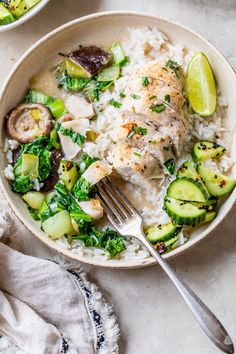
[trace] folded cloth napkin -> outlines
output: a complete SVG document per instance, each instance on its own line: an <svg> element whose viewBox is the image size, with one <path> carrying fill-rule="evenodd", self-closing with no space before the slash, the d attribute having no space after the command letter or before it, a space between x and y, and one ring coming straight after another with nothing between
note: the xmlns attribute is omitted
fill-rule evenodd
<svg viewBox="0 0 236 354"><path fill-rule="evenodd" d="M62 353L73 354L114 354L118 353L117 341L119 329L110 306L106 304L95 286L88 282L83 272L72 264L61 260L57 261L29 256L19 252L0 241L0 332L2 336L0 340L0 353L9 354L18 353L41 354L58 354ZM0 233L9 233L9 227L15 221L5 203L0 209ZM10 235L6 234L9 242Z"/></svg>

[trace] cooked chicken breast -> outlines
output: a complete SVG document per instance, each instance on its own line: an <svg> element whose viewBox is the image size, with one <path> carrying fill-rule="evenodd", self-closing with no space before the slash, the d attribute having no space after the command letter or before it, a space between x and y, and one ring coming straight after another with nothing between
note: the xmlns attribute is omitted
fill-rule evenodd
<svg viewBox="0 0 236 354"><path fill-rule="evenodd" d="M127 144L122 142L118 142L115 146L112 152L113 165L115 169L122 177L126 181L130 182L143 188L152 182L151 180L156 179L160 179L164 176L161 169L157 162L157 160L148 153L137 149L138 148L131 147Z"/></svg>
<svg viewBox="0 0 236 354"><path fill-rule="evenodd" d="M168 134L160 133L152 124L148 122L146 123L137 119L127 119L122 126L118 126L115 130L114 136L114 140L118 142L122 142L126 143L129 147L134 147L148 153L156 159L160 164L164 164L164 162L170 158L174 158L173 154L172 145L172 140Z"/></svg>
<svg viewBox="0 0 236 354"><path fill-rule="evenodd" d="M150 179L152 175L154 176L163 177L167 171L164 166L166 160L180 156L183 146L186 133L186 124L183 111L184 97L182 93L182 87L181 70L177 63L171 60L167 62L155 62L137 71L132 75L128 84L125 90L125 96L122 107L122 115L123 123L114 129L114 139L117 143L113 150L112 156L114 168L118 171L124 180L127 180L142 187L145 185L144 180ZM138 157L134 155L135 149L138 149L141 155Z"/></svg>

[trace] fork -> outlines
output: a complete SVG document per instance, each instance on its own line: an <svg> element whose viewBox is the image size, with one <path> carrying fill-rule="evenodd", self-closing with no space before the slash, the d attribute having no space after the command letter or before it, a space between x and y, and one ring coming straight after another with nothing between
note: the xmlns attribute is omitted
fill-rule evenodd
<svg viewBox="0 0 236 354"><path fill-rule="evenodd" d="M234 353L234 347L231 339L224 327L216 317L200 299L185 283L176 273L163 258L158 251L155 250L152 245L146 237L143 231L142 224L142 218L136 210L120 190L118 186L112 181L110 177L106 177L98 183L97 194L104 208L104 210L109 220L121 235L130 237L131 236L135 237L141 241L145 245L149 252L155 259L172 281L192 312L195 318L203 330L215 345L224 352L232 354Z"/></svg>

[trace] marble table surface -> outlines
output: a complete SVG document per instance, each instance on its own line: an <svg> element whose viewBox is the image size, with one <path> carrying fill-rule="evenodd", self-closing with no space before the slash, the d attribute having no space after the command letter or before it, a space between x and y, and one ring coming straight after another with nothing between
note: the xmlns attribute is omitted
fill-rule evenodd
<svg viewBox="0 0 236 354"><path fill-rule="evenodd" d="M91 266L84 266L84 270L89 274L90 279L97 283L109 302L113 304L121 328L120 349L120 354L215 354L219 352L202 332L173 286L163 273L158 266L135 270L111 270L95 268ZM206 37L225 55L232 65L236 68L236 0L171 0L167 1L155 0L51 0L47 7L31 21L14 30L0 34L0 86L12 67L24 51L42 36L62 24L78 17L95 12L110 10L133 10L159 14L177 20L197 31ZM235 303L236 293L236 232L235 207L221 225L203 242L188 253L170 261L173 267L223 322L236 344L236 307ZM26 231L22 248L26 253L44 256L48 254L48 249Z"/></svg>

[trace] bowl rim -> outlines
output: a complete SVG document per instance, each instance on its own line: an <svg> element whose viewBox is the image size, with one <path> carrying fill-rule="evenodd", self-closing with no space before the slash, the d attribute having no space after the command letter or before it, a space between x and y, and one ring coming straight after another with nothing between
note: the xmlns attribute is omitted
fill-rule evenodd
<svg viewBox="0 0 236 354"><path fill-rule="evenodd" d="M201 35L184 25L174 20L157 15L153 15L145 12L127 11L105 11L84 16L68 22L60 26L47 34L37 41L19 58L5 80L5 81L0 90L0 106L4 99L4 94L12 79L12 77L27 57L38 47L52 37L70 27L96 18L116 16L130 16L150 18L178 27L199 39L208 46L231 72L236 82L236 74L233 68L220 51ZM3 183L3 179L0 175L0 187L8 203L17 217L29 231L51 249L60 253L65 256L76 260L86 264L105 268L124 269L142 268L148 266L156 264L155 260L151 258L147 260L142 260L138 262L124 261L127 264L119 265L119 261L112 263L108 261L99 261L92 258L91 259L71 252L71 251L60 248L56 243L52 245L52 241L42 236L43 235L32 230L32 228L27 219L22 216L15 206L7 191ZM231 194L228 199L229 204L222 212L222 214L215 219L214 224L212 223L199 234L194 240L190 240L184 244L164 255L165 260L169 260L188 251L208 236L220 223L231 210L236 200L236 188Z"/></svg>
<svg viewBox="0 0 236 354"><path fill-rule="evenodd" d="M32 18L38 13L47 5L50 0L42 0L37 4L24 15L17 20L14 21L14 22L4 25L0 25L0 33L13 29L17 27L26 22Z"/></svg>

